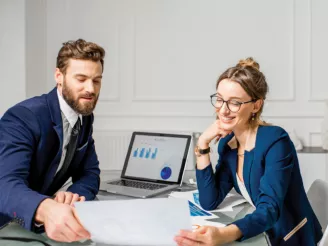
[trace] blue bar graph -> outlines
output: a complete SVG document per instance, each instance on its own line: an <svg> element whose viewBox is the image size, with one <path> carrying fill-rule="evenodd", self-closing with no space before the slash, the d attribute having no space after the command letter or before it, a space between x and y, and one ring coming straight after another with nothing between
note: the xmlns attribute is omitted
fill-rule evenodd
<svg viewBox="0 0 328 246"><path fill-rule="evenodd" d="M158 148L151 149L153 148L150 147L148 148L136 148L133 152L133 157L136 158L140 158L151 159L155 160L157 157L158 152Z"/></svg>
<svg viewBox="0 0 328 246"><path fill-rule="evenodd" d="M133 156L133 157L137 157L138 155L138 148L134 151Z"/></svg>
<svg viewBox="0 0 328 246"><path fill-rule="evenodd" d="M156 159L157 154L158 150L158 148L155 148L155 149L154 153L153 153L151 158L154 159Z"/></svg>
<svg viewBox="0 0 328 246"><path fill-rule="evenodd" d="M145 158L149 159L148 158L150 157L151 149L150 147L146 152Z"/></svg>
<svg viewBox="0 0 328 246"><path fill-rule="evenodd" d="M140 152L139 157L142 158L144 157L145 148L142 148Z"/></svg>

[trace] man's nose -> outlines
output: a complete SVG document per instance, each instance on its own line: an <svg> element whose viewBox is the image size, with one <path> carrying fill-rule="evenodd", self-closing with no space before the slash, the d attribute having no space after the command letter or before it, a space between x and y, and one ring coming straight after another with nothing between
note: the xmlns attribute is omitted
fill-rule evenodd
<svg viewBox="0 0 328 246"><path fill-rule="evenodd" d="M85 91L87 91L89 93L94 93L95 89L94 91L94 85L92 80L87 80L85 83Z"/></svg>

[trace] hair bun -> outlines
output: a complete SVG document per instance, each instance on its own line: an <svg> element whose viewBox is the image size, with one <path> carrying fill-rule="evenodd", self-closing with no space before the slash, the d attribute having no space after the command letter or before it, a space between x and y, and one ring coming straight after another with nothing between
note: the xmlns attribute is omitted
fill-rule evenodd
<svg viewBox="0 0 328 246"><path fill-rule="evenodd" d="M241 59L238 63L237 66L241 67L245 67L249 66L254 68L258 70L260 69L260 67L259 63L255 61L252 57L249 57L245 59Z"/></svg>

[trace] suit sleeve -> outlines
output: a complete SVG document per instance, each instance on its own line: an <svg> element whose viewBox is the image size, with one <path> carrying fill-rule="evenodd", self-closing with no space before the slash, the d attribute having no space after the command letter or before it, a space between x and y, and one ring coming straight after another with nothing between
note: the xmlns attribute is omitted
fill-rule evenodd
<svg viewBox="0 0 328 246"><path fill-rule="evenodd" d="M216 209L226 196L233 187L233 182L231 172L229 168L222 158L223 156L220 150L219 153L219 158L215 173L213 171L211 164L202 170L196 170L197 185L199 192L199 197L200 205L206 210L212 210ZM219 149L223 146L219 145Z"/></svg>
<svg viewBox="0 0 328 246"><path fill-rule="evenodd" d="M28 180L32 157L37 145L40 133L39 124L36 116L31 111L24 107L20 106L15 106L7 111L0 121L0 216L15 219L28 230L32 230L34 226L34 218L36 210L40 203L48 197L40 194L34 191L29 188Z"/></svg>
<svg viewBox="0 0 328 246"><path fill-rule="evenodd" d="M99 164L98 158L95 149L95 145L94 140L92 136L92 131L91 131L86 152L79 166L78 170L72 177L73 184L66 190L70 191L70 192L79 194L81 196L85 196L86 200L94 200L99 190L100 180L100 176L99 178L100 173Z"/></svg>
<svg viewBox="0 0 328 246"><path fill-rule="evenodd" d="M260 181L260 194L255 204L256 210L252 213L237 221L233 222L242 232L243 236L240 240L244 240L257 235L273 227L279 218L280 214L290 181L291 175L295 162L294 157L295 159L294 149L290 140L286 132L282 132L280 135L270 146L265 157L265 171Z"/></svg>

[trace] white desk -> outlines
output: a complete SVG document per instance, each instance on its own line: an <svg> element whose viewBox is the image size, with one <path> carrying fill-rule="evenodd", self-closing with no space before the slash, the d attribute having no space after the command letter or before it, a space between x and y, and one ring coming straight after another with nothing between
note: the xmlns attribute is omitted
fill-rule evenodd
<svg viewBox="0 0 328 246"><path fill-rule="evenodd" d="M83 242L65 243L61 243L55 242L49 239L45 234L39 235L25 230L16 224L11 224L0 230L0 236L13 237L21 237L32 238L40 240L49 244L53 246L74 245L85 246L105 246L105 244L97 244L89 240ZM242 205L235 207L233 212L214 213L220 217L211 221L217 221L226 224L243 217L254 209L250 205L246 204L242 204ZM258 236L240 243L241 242L235 242L228 245L232 246L262 246L267 245L265 237L262 234ZM30 243L14 241L0 241L0 246L4 245L9 246L42 246L42 244L37 242L30 242ZM97 197L100 200L127 199L132 199L127 197L118 195L110 194L100 191ZM120 172L112 171L107 171L101 173L101 179L106 180L116 178L119 176ZM187 171L184 178L187 181L190 177L194 177L194 171ZM164 194L160 196L167 196L167 194Z"/></svg>

